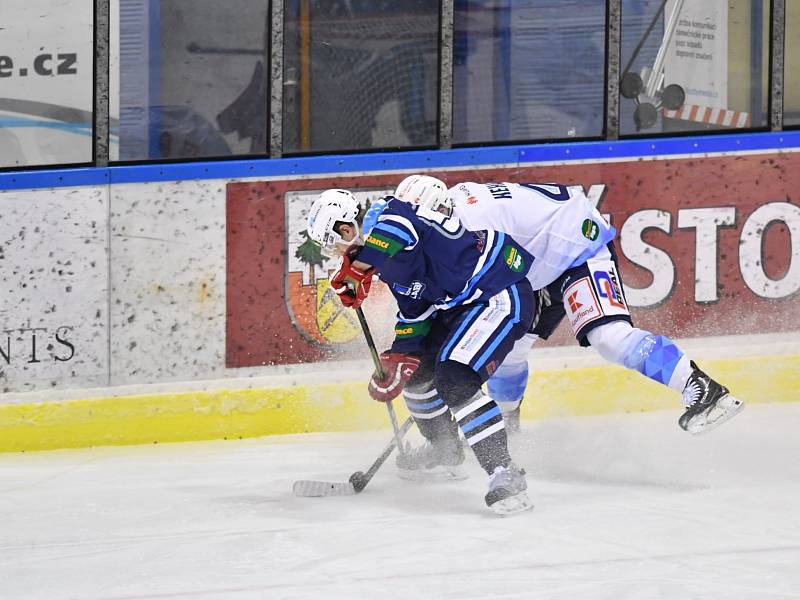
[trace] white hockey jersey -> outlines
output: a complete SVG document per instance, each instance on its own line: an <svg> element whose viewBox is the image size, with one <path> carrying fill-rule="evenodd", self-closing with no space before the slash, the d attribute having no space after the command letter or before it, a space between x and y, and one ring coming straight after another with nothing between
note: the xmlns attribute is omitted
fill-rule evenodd
<svg viewBox="0 0 800 600"><path fill-rule="evenodd" d="M540 289L551 283L568 268L582 264L615 237L616 232L579 189L555 184L479 183L465 182L450 188L449 194L454 204L454 213L468 230L491 229L507 233L535 258L527 277L535 289Z"/></svg>

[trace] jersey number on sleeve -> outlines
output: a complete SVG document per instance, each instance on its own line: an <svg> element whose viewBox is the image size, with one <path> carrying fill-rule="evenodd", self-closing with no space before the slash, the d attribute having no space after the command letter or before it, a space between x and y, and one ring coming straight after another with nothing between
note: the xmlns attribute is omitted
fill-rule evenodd
<svg viewBox="0 0 800 600"><path fill-rule="evenodd" d="M566 201L570 199L570 195L567 186L555 184L541 184L523 183L519 186L533 190L554 201Z"/></svg>

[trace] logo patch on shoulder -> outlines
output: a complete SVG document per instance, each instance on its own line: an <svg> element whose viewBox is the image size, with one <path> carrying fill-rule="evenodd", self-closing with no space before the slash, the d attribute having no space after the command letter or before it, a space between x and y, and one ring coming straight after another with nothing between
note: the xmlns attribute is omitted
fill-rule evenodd
<svg viewBox="0 0 800 600"><path fill-rule="evenodd" d="M478 231L474 232L476 243L476 248L479 252L483 252L485 247L486 237L486 231Z"/></svg>
<svg viewBox="0 0 800 600"><path fill-rule="evenodd" d="M404 286L396 282L392 284L392 289L401 295L410 297L414 299L419 299L422 293L426 287L425 283L415 280L408 286Z"/></svg>
<svg viewBox="0 0 800 600"><path fill-rule="evenodd" d="M583 236L592 241L594 241L598 238L599 234L599 226L595 222L590 219L585 219L582 224L581 228Z"/></svg>
<svg viewBox="0 0 800 600"><path fill-rule="evenodd" d="M519 273L525 269L525 261L523 257L515 247L509 245L504 247L503 254L506 265L514 272Z"/></svg>

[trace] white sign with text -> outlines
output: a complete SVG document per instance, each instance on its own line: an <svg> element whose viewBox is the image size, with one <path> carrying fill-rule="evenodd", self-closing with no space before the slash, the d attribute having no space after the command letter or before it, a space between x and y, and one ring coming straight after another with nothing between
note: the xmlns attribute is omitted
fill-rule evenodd
<svg viewBox="0 0 800 600"><path fill-rule="evenodd" d="M82 0L3 0L0 27L0 167L7 167L62 163L89 162L92 157L93 58L93 3Z"/></svg>
<svg viewBox="0 0 800 600"><path fill-rule="evenodd" d="M713 108L727 108L728 68L728 0L704 0L704 2L684 2L674 31L668 47L664 65L665 85L678 84L683 88L686 94L686 103ZM666 5L664 19L667 24L678 0L669 0Z"/></svg>

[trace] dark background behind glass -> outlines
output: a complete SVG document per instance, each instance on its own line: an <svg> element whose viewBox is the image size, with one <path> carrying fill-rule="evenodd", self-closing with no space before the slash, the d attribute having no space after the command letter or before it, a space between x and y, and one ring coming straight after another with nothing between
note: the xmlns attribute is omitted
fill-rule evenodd
<svg viewBox="0 0 800 600"><path fill-rule="evenodd" d="M120 50L120 160L210 157L222 157L232 155L262 154L266 152L269 70L265 45L268 41L268 0L162 0L158 3L139 0L119 0L121 37ZM141 35L140 45L131 42L126 33L132 30ZM142 94L140 88L141 81L147 82L147 94Z"/></svg>
<svg viewBox="0 0 800 600"><path fill-rule="evenodd" d="M601 0L525 0L481 1L455 0L454 82L454 142L459 143L597 137L603 135L605 74L605 2Z"/></svg>
<svg viewBox="0 0 800 600"><path fill-rule="evenodd" d="M285 7L285 23L283 143L285 153L360 150L376 148L428 147L437 145L439 3L428 0L317 1L307 0L287 0Z"/></svg>

